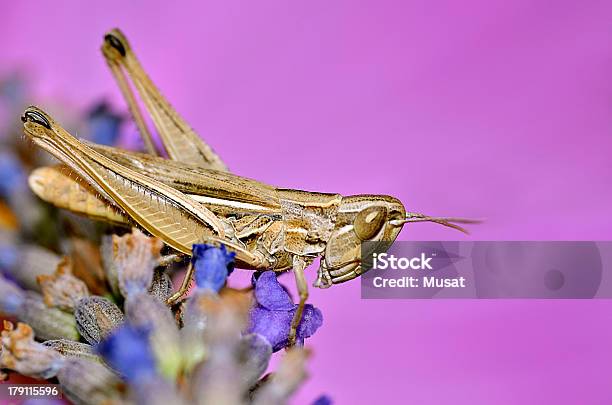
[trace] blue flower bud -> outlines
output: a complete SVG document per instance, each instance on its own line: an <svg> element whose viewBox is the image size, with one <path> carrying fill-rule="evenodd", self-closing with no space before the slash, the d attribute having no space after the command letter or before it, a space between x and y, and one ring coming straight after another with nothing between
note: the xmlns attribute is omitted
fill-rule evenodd
<svg viewBox="0 0 612 405"><path fill-rule="evenodd" d="M88 114L89 133L89 137L94 143L108 145L115 145L120 134L120 127L123 119L120 115L113 113L106 102L101 102L94 107Z"/></svg>
<svg viewBox="0 0 612 405"><path fill-rule="evenodd" d="M235 253L227 251L223 244L220 248L206 244L194 244L192 262L195 272L195 279L197 287L201 289L208 289L217 292L224 286L228 276L233 270Z"/></svg>
<svg viewBox="0 0 612 405"><path fill-rule="evenodd" d="M124 376L128 383L138 384L143 383L157 375L154 358L149 341L149 337L150 331L145 328L138 328L126 323L112 332L107 338L99 343L95 349L111 366Z"/></svg>

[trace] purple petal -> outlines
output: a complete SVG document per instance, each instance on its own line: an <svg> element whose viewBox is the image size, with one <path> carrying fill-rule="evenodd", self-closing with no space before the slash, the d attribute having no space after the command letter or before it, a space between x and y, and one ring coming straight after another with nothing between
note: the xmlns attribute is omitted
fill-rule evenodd
<svg viewBox="0 0 612 405"><path fill-rule="evenodd" d="M312 405L332 405L333 403L333 402L329 396L325 395L322 395L319 397L314 401Z"/></svg>
<svg viewBox="0 0 612 405"><path fill-rule="evenodd" d="M276 275L273 271L267 271L262 273L256 281L255 288L255 297L259 305L270 310L281 311L289 311L295 306L288 294L277 280Z"/></svg>
<svg viewBox="0 0 612 405"><path fill-rule="evenodd" d="M270 344L275 352L287 346L291 323L297 307L295 304L292 309L288 311L272 311L258 305L252 309L250 314L251 324L248 333L257 333L266 339ZM311 337L322 324L323 318L321 311L309 304L306 304L301 321L297 329L296 339L299 344L303 344L305 339Z"/></svg>
<svg viewBox="0 0 612 405"><path fill-rule="evenodd" d="M287 345L291 322L293 315L293 311L271 311L259 306L251 309L251 325L247 333L255 333L261 335L269 342L272 347L274 352L279 351Z"/></svg>
<svg viewBox="0 0 612 405"><path fill-rule="evenodd" d="M307 338L313 335L316 331L323 323L323 317L321 311L310 304L306 304L304 308L302 319L298 327L297 336L298 339L303 341L303 339Z"/></svg>

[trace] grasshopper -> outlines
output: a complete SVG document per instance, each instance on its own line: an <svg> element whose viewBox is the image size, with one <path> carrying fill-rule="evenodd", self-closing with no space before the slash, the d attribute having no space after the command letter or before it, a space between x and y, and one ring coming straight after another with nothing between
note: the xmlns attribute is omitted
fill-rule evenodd
<svg viewBox="0 0 612 405"><path fill-rule="evenodd" d="M356 278L362 273L360 248L363 241L394 241L406 222L434 222L464 231L457 223L474 222L459 218L439 218L408 212L397 198L384 195L343 195L279 188L230 173L220 157L185 122L162 95L142 68L126 38L118 29L105 34L102 53L125 98L142 137L148 153L137 153L81 141L71 135L49 115L35 106L28 107L22 117L25 133L34 143L60 160L62 165L37 168L29 177L30 188L41 198L57 206L100 220L126 225L135 225L158 237L181 254L190 255L193 243L223 244L236 253L236 266L243 269L285 271L293 269L299 294L299 305L291 325L289 341L293 343L309 292L303 270L320 256L320 263L314 287L324 288ZM136 90L152 119L169 159L159 158L150 132L129 81ZM175 304L188 290L194 269L190 265L181 286L168 303Z"/></svg>

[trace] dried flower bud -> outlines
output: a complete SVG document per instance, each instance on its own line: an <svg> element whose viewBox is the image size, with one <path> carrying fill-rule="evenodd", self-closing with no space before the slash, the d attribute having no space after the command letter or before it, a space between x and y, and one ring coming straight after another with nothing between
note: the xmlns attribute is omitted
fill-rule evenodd
<svg viewBox="0 0 612 405"><path fill-rule="evenodd" d="M114 257L113 250L113 235L104 235L101 240L100 250L100 254L101 260L105 274L105 277L114 295L119 295L120 293L118 285L117 273L117 269L114 263L113 258Z"/></svg>
<svg viewBox="0 0 612 405"><path fill-rule="evenodd" d="M37 231L36 227L44 217L44 210L42 210L40 205L31 192L29 192L25 182L24 187L15 188L12 193L8 197L7 202L18 221L20 231L28 235L32 235Z"/></svg>
<svg viewBox="0 0 612 405"><path fill-rule="evenodd" d="M246 317L252 298L252 294L227 288L219 295L211 289L197 289L191 297L186 301L183 313L184 326L181 330L181 338L186 366L188 370L203 359L207 349L205 344L223 340L228 336L238 336L246 323Z"/></svg>
<svg viewBox="0 0 612 405"><path fill-rule="evenodd" d="M82 238L71 238L69 247L72 264L72 271L75 276L83 281L87 286L90 293L94 295L105 296L108 292L104 271L102 267L99 248L90 241Z"/></svg>
<svg viewBox="0 0 612 405"><path fill-rule="evenodd" d="M307 372L305 368L306 361L309 356L309 351L303 348L295 347L286 352L284 357L281 360L277 372L270 377L265 383L261 384L253 394L253 405L276 405L285 404L289 398L299 386L307 377Z"/></svg>
<svg viewBox="0 0 612 405"><path fill-rule="evenodd" d="M158 367L162 375L170 379L174 380L178 374L182 365L182 352L179 331L174 316L169 307L152 296L146 293L128 296L125 305L126 316L129 323L135 327L146 328L150 330L150 342L153 353L157 361Z"/></svg>
<svg viewBox="0 0 612 405"><path fill-rule="evenodd" d="M249 387L253 386L266 370L272 355L272 347L266 339L260 335L256 334L249 334L243 336L240 343L240 364L241 376L245 386Z"/></svg>
<svg viewBox="0 0 612 405"><path fill-rule="evenodd" d="M173 288L171 279L167 272L162 268L155 269L151 286L149 289L149 293L161 302L165 304L170 297L172 293Z"/></svg>
<svg viewBox="0 0 612 405"><path fill-rule="evenodd" d="M203 332L204 342L206 346L206 361L198 371L195 377L195 396L200 404L241 403L248 388L240 378L240 366L239 361L242 347L240 335L246 324L246 315L251 298L249 294L225 288L219 297L213 290L197 290L195 303L206 316L206 326Z"/></svg>
<svg viewBox="0 0 612 405"><path fill-rule="evenodd" d="M46 347L39 343L34 341L34 334L32 329L29 325L19 322L15 330L12 323L4 321L4 330L1 334L0 342L2 349L0 352L0 368L7 368L18 372L21 374L35 378L45 379L54 377L62 366L63 362L62 356L53 350Z"/></svg>
<svg viewBox="0 0 612 405"><path fill-rule="evenodd" d="M85 283L73 275L71 269L71 259L67 256L60 261L57 267L56 272L52 275L39 275L37 279L42 291L45 304L49 306L69 311L73 311L78 301L82 298L89 295L88 289Z"/></svg>
<svg viewBox="0 0 612 405"><path fill-rule="evenodd" d="M193 295L183 303L183 309L181 313L184 326L180 331L182 346L184 352L183 356L185 360L185 369L190 370L204 358L206 351L204 341L204 332L207 326L207 314L200 304L201 299L200 296L205 295L212 295L211 299L215 299L215 293L206 289L201 291L195 291Z"/></svg>
<svg viewBox="0 0 612 405"><path fill-rule="evenodd" d="M122 396L121 392L124 390L124 386L119 377L103 364L96 362L78 358L68 358L64 360L64 365L58 373L57 377L65 395L75 404L91 405L130 404Z"/></svg>
<svg viewBox="0 0 612 405"><path fill-rule="evenodd" d="M19 311L25 300L25 292L15 284L1 275L0 276L0 312L9 315L15 315Z"/></svg>
<svg viewBox="0 0 612 405"><path fill-rule="evenodd" d="M42 343L43 345L52 349L64 356L69 357L82 358L93 361L101 361L101 359L95 354L91 345L84 343L63 339L57 340L49 340Z"/></svg>
<svg viewBox="0 0 612 405"><path fill-rule="evenodd" d="M77 328L82 337L91 344L95 344L99 342L124 321L124 316L120 309L113 303L106 298L95 296L83 298L79 301L75 309L74 317L76 318Z"/></svg>
<svg viewBox="0 0 612 405"><path fill-rule="evenodd" d="M134 402L138 404L157 405L165 405L169 404L176 405L184 405L188 403L180 395L177 391L176 385L165 380L160 377L157 377L152 379L130 387L131 389L131 393L130 398L133 398Z"/></svg>
<svg viewBox="0 0 612 405"><path fill-rule="evenodd" d="M16 317L30 325L34 329L37 339L44 340L60 339L79 340L79 335L76 326L76 322L74 316L58 309L48 307L43 301L42 296L35 292L27 291L25 301L16 315Z"/></svg>
<svg viewBox="0 0 612 405"><path fill-rule="evenodd" d="M49 275L53 273L60 261L60 257L54 253L46 249L33 245L24 245L19 247L19 255L14 267L8 269L12 277L23 287L35 291L41 291L36 278L40 275Z"/></svg>
<svg viewBox="0 0 612 405"><path fill-rule="evenodd" d="M148 291L152 281L153 275L153 270L157 265L163 243L160 239L145 236L140 230L133 229L131 234L127 234L121 237L113 235L113 257L112 262L114 267L114 271L117 275L118 285L123 296L127 297L131 294Z"/></svg>

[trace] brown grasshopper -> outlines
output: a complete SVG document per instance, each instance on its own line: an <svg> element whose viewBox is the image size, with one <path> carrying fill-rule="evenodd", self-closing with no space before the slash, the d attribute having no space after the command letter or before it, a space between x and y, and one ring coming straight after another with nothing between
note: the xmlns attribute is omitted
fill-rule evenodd
<svg viewBox="0 0 612 405"><path fill-rule="evenodd" d="M368 240L394 241L405 223L429 221L462 230L456 223L474 222L458 218L437 218L415 213L407 213L399 199L383 195L360 195L346 196L279 188L229 173L221 159L188 125L169 104L141 67L124 35L116 28L104 36L102 52L127 102L147 148L148 155L79 141L36 106L27 108L22 118L25 134L39 146L60 160L64 165L36 169L30 176L30 186L39 197L57 206L97 219L126 225L135 224L157 237L182 254L190 255L193 243L223 244L236 253L236 267L280 272L293 269L300 297L299 307L293 320L289 339L293 344L308 292L304 270L317 256L321 258L315 287L323 288L355 278L361 274L361 243ZM170 160L158 157L151 136L128 81L128 76L152 118ZM191 265L179 290L169 299L169 305L178 301L188 290L193 271Z"/></svg>

